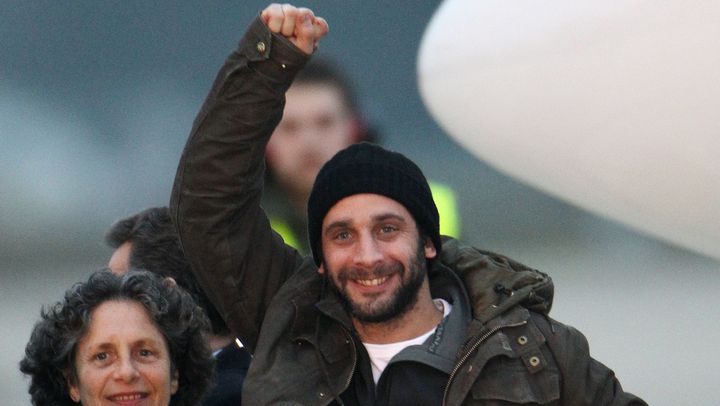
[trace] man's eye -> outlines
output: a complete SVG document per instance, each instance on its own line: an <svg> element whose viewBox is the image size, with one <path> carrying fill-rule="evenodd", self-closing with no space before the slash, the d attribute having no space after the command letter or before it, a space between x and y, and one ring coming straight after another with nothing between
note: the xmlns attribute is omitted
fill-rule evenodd
<svg viewBox="0 0 720 406"><path fill-rule="evenodd" d="M391 233L398 230L397 227L389 225L386 225L381 227L381 231L384 233Z"/></svg>
<svg viewBox="0 0 720 406"><path fill-rule="evenodd" d="M154 353L150 350L146 349L142 349L140 350L139 351L139 355L143 357L148 357L152 355Z"/></svg>
<svg viewBox="0 0 720 406"><path fill-rule="evenodd" d="M350 233L346 231L342 231L337 233L336 232L335 239L338 240L347 240L349 237L350 239Z"/></svg>
<svg viewBox="0 0 720 406"><path fill-rule="evenodd" d="M108 359L108 354L105 352L102 352L95 354L94 359L101 361L104 361Z"/></svg>

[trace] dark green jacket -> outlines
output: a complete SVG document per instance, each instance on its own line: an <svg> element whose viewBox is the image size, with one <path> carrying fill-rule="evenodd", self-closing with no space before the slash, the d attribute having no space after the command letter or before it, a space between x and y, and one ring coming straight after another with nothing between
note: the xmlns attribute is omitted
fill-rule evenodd
<svg viewBox="0 0 720 406"><path fill-rule="evenodd" d="M350 319L334 297L327 295L314 263L283 243L281 237L272 231L260 204L263 182L265 144L282 114L285 91L307 58L285 39L272 35L257 18L235 51L225 62L196 120L179 164L170 206L185 253L201 285L233 331L255 355L244 385L243 403L247 405L287 404L322 405L333 403L348 386L358 365L358 355ZM473 313L449 375L444 404L453 405L545 404L552 405L606 405L645 404L623 391L611 370L589 357L587 342L580 332L547 318L552 300L552 282L546 275L499 256L460 245L456 240L444 242L441 262L458 275L465 285L459 287Z"/></svg>

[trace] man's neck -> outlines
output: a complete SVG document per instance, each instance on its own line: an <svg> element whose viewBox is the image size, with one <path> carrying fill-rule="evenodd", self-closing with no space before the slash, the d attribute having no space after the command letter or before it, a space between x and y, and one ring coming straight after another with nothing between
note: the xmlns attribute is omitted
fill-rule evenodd
<svg viewBox="0 0 720 406"><path fill-rule="evenodd" d="M353 318L352 321L360 340L365 343L378 344L387 344L409 340L422 335L433 329L442 321L443 315L443 309L438 307L431 297L428 284L426 280L418 293L418 297L416 303L404 313L397 317L388 321L379 323L366 323Z"/></svg>

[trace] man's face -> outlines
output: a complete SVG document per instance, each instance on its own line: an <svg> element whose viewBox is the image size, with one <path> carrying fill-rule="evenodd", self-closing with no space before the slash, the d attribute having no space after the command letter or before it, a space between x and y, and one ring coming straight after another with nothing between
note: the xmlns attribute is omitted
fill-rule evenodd
<svg viewBox="0 0 720 406"><path fill-rule="evenodd" d="M339 89L330 84L297 84L290 87L286 95L286 103L282 119L272 136L267 147L267 160L281 183L296 190L292 192L307 195L311 189L315 178L321 167L337 152L355 142L357 135L357 121L346 105Z"/></svg>
<svg viewBox="0 0 720 406"><path fill-rule="evenodd" d="M128 241L120 245L113 253L107 265L111 272L118 275L122 275L128 272L129 268L130 258L132 247L132 243Z"/></svg>
<svg viewBox="0 0 720 406"><path fill-rule="evenodd" d="M323 252L323 263L319 271L329 279L331 287L338 293L354 319L363 322L383 322L396 318L412 308L417 299L418 292L426 279L426 259L436 257L435 248L429 240L422 243L414 219L404 206L392 199L377 194L359 194L343 198L329 210L323 221L321 240Z"/></svg>

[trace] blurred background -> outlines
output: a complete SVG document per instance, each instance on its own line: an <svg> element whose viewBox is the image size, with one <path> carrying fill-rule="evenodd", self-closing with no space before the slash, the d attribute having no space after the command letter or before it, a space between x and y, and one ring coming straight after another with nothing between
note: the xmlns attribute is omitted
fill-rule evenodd
<svg viewBox="0 0 720 406"><path fill-rule="evenodd" d="M41 306L59 300L63 291L106 263L111 251L103 243L103 234L113 221L147 207L167 204L177 162L193 119L222 62L265 2L251 1L121 2L4 0L0 6L0 280L0 392L6 405L28 405L27 383L16 368ZM615 371L626 390L636 393L653 405L715 404L712 389L720 375L720 358L715 349L720 333L720 308L713 297L720 289L720 262L655 240L547 196L492 169L459 147L430 119L418 95L415 66L418 47L426 25L439 3L430 1L361 2L354 0L339 2L303 2L329 21L332 30L318 52L340 63L354 81L367 120L380 131L382 143L415 159L431 178L452 185L459 196L463 239L479 247L503 253L552 275L555 285L554 317L583 331L590 341L592 354Z"/></svg>

